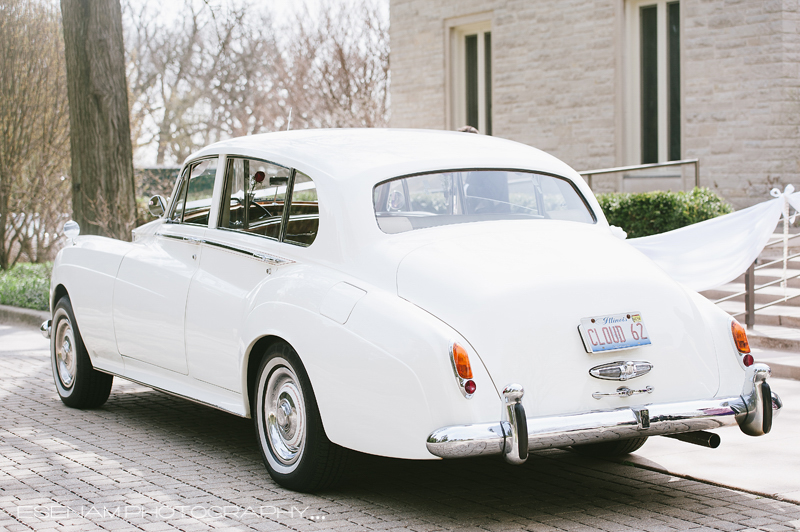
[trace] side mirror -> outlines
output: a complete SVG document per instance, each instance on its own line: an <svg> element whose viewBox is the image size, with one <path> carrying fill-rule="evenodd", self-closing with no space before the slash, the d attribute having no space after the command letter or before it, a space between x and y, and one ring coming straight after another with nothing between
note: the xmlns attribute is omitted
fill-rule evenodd
<svg viewBox="0 0 800 532"><path fill-rule="evenodd" d="M148 202L148 209L151 215L158 217L160 217L165 213L166 209L166 202L164 198L159 195L154 195Z"/></svg>
<svg viewBox="0 0 800 532"><path fill-rule="evenodd" d="M278 176L271 176L269 182L270 186L276 186L283 185L288 183L289 179L288 177Z"/></svg>

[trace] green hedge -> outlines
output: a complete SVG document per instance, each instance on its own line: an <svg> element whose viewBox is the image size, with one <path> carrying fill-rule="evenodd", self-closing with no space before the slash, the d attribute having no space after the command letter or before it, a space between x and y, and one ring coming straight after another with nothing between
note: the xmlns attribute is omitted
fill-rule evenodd
<svg viewBox="0 0 800 532"><path fill-rule="evenodd" d="M31 263L22 263L16 265L8 271L0 271L0 304L40 310L49 310L49 298L50 280L52 269L52 263L35 264Z"/></svg>
<svg viewBox="0 0 800 532"><path fill-rule="evenodd" d="M733 208L713 192L706 188L696 188L689 192L680 192L658 191L642 193L610 193L597 195L597 199L609 223L625 230L631 239L665 232L733 212Z"/></svg>

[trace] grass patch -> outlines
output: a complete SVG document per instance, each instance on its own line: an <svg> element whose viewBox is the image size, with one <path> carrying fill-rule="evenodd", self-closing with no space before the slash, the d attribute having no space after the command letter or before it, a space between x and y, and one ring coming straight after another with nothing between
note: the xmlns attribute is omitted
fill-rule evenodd
<svg viewBox="0 0 800 532"><path fill-rule="evenodd" d="M53 264L50 262L41 264L23 263L16 265L8 271L0 271L0 304L45 311L49 309L49 294L51 273Z"/></svg>

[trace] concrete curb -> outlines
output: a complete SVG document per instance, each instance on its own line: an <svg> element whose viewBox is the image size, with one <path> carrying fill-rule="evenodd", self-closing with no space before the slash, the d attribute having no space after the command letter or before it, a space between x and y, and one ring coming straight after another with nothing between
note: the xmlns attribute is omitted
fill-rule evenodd
<svg viewBox="0 0 800 532"><path fill-rule="evenodd" d="M0 305L0 322L10 322L24 325L39 328L44 321L50 319L50 312L27 309L4 305Z"/></svg>

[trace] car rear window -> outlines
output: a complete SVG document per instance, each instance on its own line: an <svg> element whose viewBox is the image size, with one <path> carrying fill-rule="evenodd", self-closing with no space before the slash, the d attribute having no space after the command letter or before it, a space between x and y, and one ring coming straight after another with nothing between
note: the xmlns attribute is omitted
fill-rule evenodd
<svg viewBox="0 0 800 532"><path fill-rule="evenodd" d="M386 233L397 233L434 226L482 221L514 219L527 220L554 219L594 224L596 219L581 195L570 181L559 177L531 172L500 170L464 170L458 171L433 173L400 178L381 183L374 188L373 201L379 227Z"/></svg>

